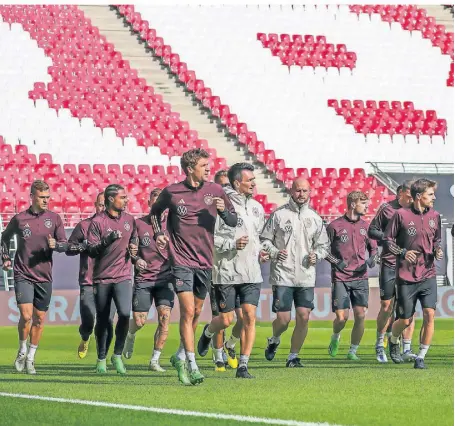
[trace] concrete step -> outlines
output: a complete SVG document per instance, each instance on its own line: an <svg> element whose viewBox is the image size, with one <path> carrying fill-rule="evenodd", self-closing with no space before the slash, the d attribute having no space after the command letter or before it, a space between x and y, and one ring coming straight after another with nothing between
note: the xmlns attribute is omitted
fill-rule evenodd
<svg viewBox="0 0 455 426"><path fill-rule="evenodd" d="M197 106L193 106L191 97L186 95L182 88L176 86L175 82L161 66L159 62L153 58L151 54L146 52L143 44L139 43L136 36L131 34L128 28L124 27L123 23L109 7L99 5L97 6L79 6L84 13L106 38L109 42L114 44L116 49L121 52L123 57L130 62L132 68L137 69L139 77L145 79L150 86L154 87L155 93L162 95L164 101L171 104L172 110L179 113L182 120L189 122L191 128L197 130L200 138L207 140L210 147L216 149L218 156L224 157L229 165L238 162L245 162L252 163L245 155L243 150L238 150L234 143L225 138L223 133L218 132L215 122L211 123L206 114L202 114ZM276 188L274 183L265 172L264 168L256 166L256 180L258 193L267 195L268 201L281 205L286 201L286 197L281 188Z"/></svg>

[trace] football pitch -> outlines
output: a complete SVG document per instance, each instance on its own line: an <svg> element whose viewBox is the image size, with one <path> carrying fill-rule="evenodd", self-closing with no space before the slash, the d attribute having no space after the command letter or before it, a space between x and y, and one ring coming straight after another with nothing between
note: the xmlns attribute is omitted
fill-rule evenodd
<svg viewBox="0 0 455 426"><path fill-rule="evenodd" d="M126 425L130 424L191 425L277 424L301 426L322 423L329 425L453 425L454 408L453 375L454 340L453 331L453 320L437 320L434 340L426 359L428 370L413 370L413 364L394 365L391 361L383 366L376 362L374 348L376 334L374 321L367 321L367 329L358 353L362 361L354 362L344 359L348 350L351 321L343 332L338 357L332 360L326 352L331 333L331 323L326 321L311 321L306 344L301 354L305 369L284 369L290 342L291 328L286 332L274 361L269 362L264 359L265 338L271 334L270 323L258 323L256 343L250 362L250 372L257 377L253 380L234 379L235 372L229 369L223 373L215 373L210 354L204 359L198 359L198 363L207 380L201 386L187 387L179 385L175 372L169 364L169 358L178 346L178 324L172 324L166 348L162 356L161 365L168 370L164 373L149 372L147 366L152 349L155 324L149 324L137 334L134 358L125 361L128 372L127 377L119 377L111 367L105 376L96 376L94 369L96 357L93 338L87 358L79 360L76 354L79 337L76 326L47 326L36 357L37 376L31 376L15 372L13 364L17 349L17 333L14 327L0 327L0 424L11 425ZM418 350L416 343L421 321L417 322L413 350Z"/></svg>

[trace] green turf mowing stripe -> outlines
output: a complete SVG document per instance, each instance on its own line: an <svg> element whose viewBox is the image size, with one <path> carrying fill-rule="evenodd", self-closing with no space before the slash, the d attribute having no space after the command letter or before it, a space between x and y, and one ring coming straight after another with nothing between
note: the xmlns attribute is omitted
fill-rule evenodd
<svg viewBox="0 0 455 426"><path fill-rule="evenodd" d="M250 423L254 423L287 426L339 426L334 424L324 423L304 422L293 420L287 420L255 417L236 415L229 415L218 413L207 413L195 411L190 411L174 409L167 409L156 407L152 407L110 403L98 401L89 401L85 400L47 397L36 395L20 394L0 392L0 396L5 397L20 398L24 399L73 404L122 409L138 411L143 411L164 414L183 416L188 416L228 420Z"/></svg>

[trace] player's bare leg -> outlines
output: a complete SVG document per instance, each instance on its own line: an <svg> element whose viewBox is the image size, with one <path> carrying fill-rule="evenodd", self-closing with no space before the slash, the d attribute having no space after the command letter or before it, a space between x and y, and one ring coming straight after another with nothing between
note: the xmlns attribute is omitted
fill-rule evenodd
<svg viewBox="0 0 455 426"><path fill-rule="evenodd" d="M30 331L30 345L28 353L26 359L26 369L28 374L36 374L34 363L35 353L37 349L43 332L46 313L45 311L40 311L33 307L33 322Z"/></svg>
<svg viewBox="0 0 455 426"><path fill-rule="evenodd" d="M150 369L154 371L162 372L166 371L159 365L159 360L166 341L168 337L171 309L169 306L161 305L157 307L158 321L158 325L154 337L154 348L152 357L150 361Z"/></svg>
<svg viewBox="0 0 455 426"><path fill-rule="evenodd" d="M204 330L198 342L198 351L201 356L206 356L208 349L208 342L216 336L216 340L214 349L215 355L215 361L216 371L225 371L225 365L223 357L223 331L231 325L234 319L234 311L224 313L220 312L218 316L214 317L209 325L204 327Z"/></svg>
<svg viewBox="0 0 455 426"><path fill-rule="evenodd" d="M19 348L15 362L15 367L18 372L22 372L24 370L25 366L27 351L27 340L30 334L32 324L33 312L33 305L31 302L26 304L19 304L18 307L20 314L18 325Z"/></svg>
<svg viewBox="0 0 455 426"><path fill-rule="evenodd" d="M256 334L256 306L251 304L246 304L246 303L241 306L243 313L243 327L244 333L241 333L241 350L239 366L237 370L236 377L241 378L253 378L248 371L248 363L254 343Z"/></svg>
<svg viewBox="0 0 455 426"><path fill-rule="evenodd" d="M366 309L365 307L357 306L353 307L354 319L354 325L351 334L351 345L348 353L347 358L351 360L359 360L356 354L356 352L363 336L365 327L364 324Z"/></svg>
<svg viewBox="0 0 455 426"><path fill-rule="evenodd" d="M415 322L414 317L410 319L412 320L412 321L408 327L403 331L402 336L402 348L403 352L402 357L403 361L413 361L416 359L416 355L412 352L411 343L412 345L412 337L414 332L415 326Z"/></svg>
<svg viewBox="0 0 455 426"><path fill-rule="evenodd" d="M381 300L381 305L380 310L377 317L377 337L375 349L376 349L376 357L378 362L383 363L388 363L387 357L385 353L385 339L386 333L392 321L393 312L394 304L394 298L388 300Z"/></svg>
<svg viewBox="0 0 455 426"><path fill-rule="evenodd" d="M130 359L132 356L134 351L134 347L136 332L140 330L145 324L148 314L147 312L133 312L133 318L130 319L129 324L129 328L123 351L123 355L126 359Z"/></svg>
<svg viewBox="0 0 455 426"><path fill-rule="evenodd" d="M328 350L330 356L335 357L338 352L339 343L341 335L340 333L344 328L347 321L349 317L349 309L341 309L335 311L335 318L333 322L333 333Z"/></svg>
<svg viewBox="0 0 455 426"><path fill-rule="evenodd" d="M226 341L225 346L228 356L228 363L232 369L236 369L238 366L238 362L235 349L235 345L240 341L241 335L243 331L243 313L241 308L235 309L236 318L236 322L231 332L231 337Z"/></svg>
<svg viewBox="0 0 455 426"><path fill-rule="evenodd" d="M291 339L291 344L290 353L287 360L286 367L303 367L298 356L306 338L308 332L309 316L310 318L311 309L303 307L296 308L295 319L296 323L294 329Z"/></svg>
<svg viewBox="0 0 455 426"><path fill-rule="evenodd" d="M180 312L180 320L179 324L180 328L180 332L181 344L176 354L171 358L171 362L178 372L180 382L185 385L201 383L204 378L200 372L196 364L194 348L194 327L198 322L194 320L195 316L195 302L196 298L192 292L181 292L176 294L179 300ZM190 372L187 371L186 361L187 359Z"/></svg>
<svg viewBox="0 0 455 426"><path fill-rule="evenodd" d="M424 359L431 344L434 333L434 322L435 310L431 308L423 308L423 323L421 333L421 338L420 343L419 352L415 360L414 368L421 369L425 369Z"/></svg>
<svg viewBox="0 0 455 426"><path fill-rule="evenodd" d="M390 355L394 363L402 363L403 361L400 352L399 339L403 331L410 325L413 320L412 316L411 318L405 319L398 319L393 323L392 330L392 334L389 347Z"/></svg>
<svg viewBox="0 0 455 426"><path fill-rule="evenodd" d="M285 312L277 312L276 317L272 324L273 336L267 339L267 346L265 350L265 358L270 361L274 359L276 353L280 342L280 337L288 328L291 318L291 311Z"/></svg>

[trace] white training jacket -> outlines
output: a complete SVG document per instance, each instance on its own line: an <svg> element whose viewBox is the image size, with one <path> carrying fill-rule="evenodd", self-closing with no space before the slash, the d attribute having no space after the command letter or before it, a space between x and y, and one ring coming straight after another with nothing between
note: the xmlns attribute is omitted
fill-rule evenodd
<svg viewBox="0 0 455 426"><path fill-rule="evenodd" d="M316 267L309 265L308 256L311 252L315 253L319 261L325 258L329 251L329 241L325 226L321 217L306 203L300 207L291 197L288 203L277 209L270 216L261 234L261 239L264 249L271 255L270 285L297 287L314 287L316 280ZM288 255L286 261L277 261L279 250L287 249Z"/></svg>
<svg viewBox="0 0 455 426"><path fill-rule="evenodd" d="M234 207L238 217L237 227L234 228L227 226L218 216L216 221L214 237L214 262L212 278L213 284L218 285L254 283L263 283L259 259L259 254L262 248L259 236L264 226L265 218L264 210L261 204L252 198L239 193L230 187L225 187L224 190L231 201ZM243 250L236 250L236 240L245 235L249 237L248 243Z"/></svg>

